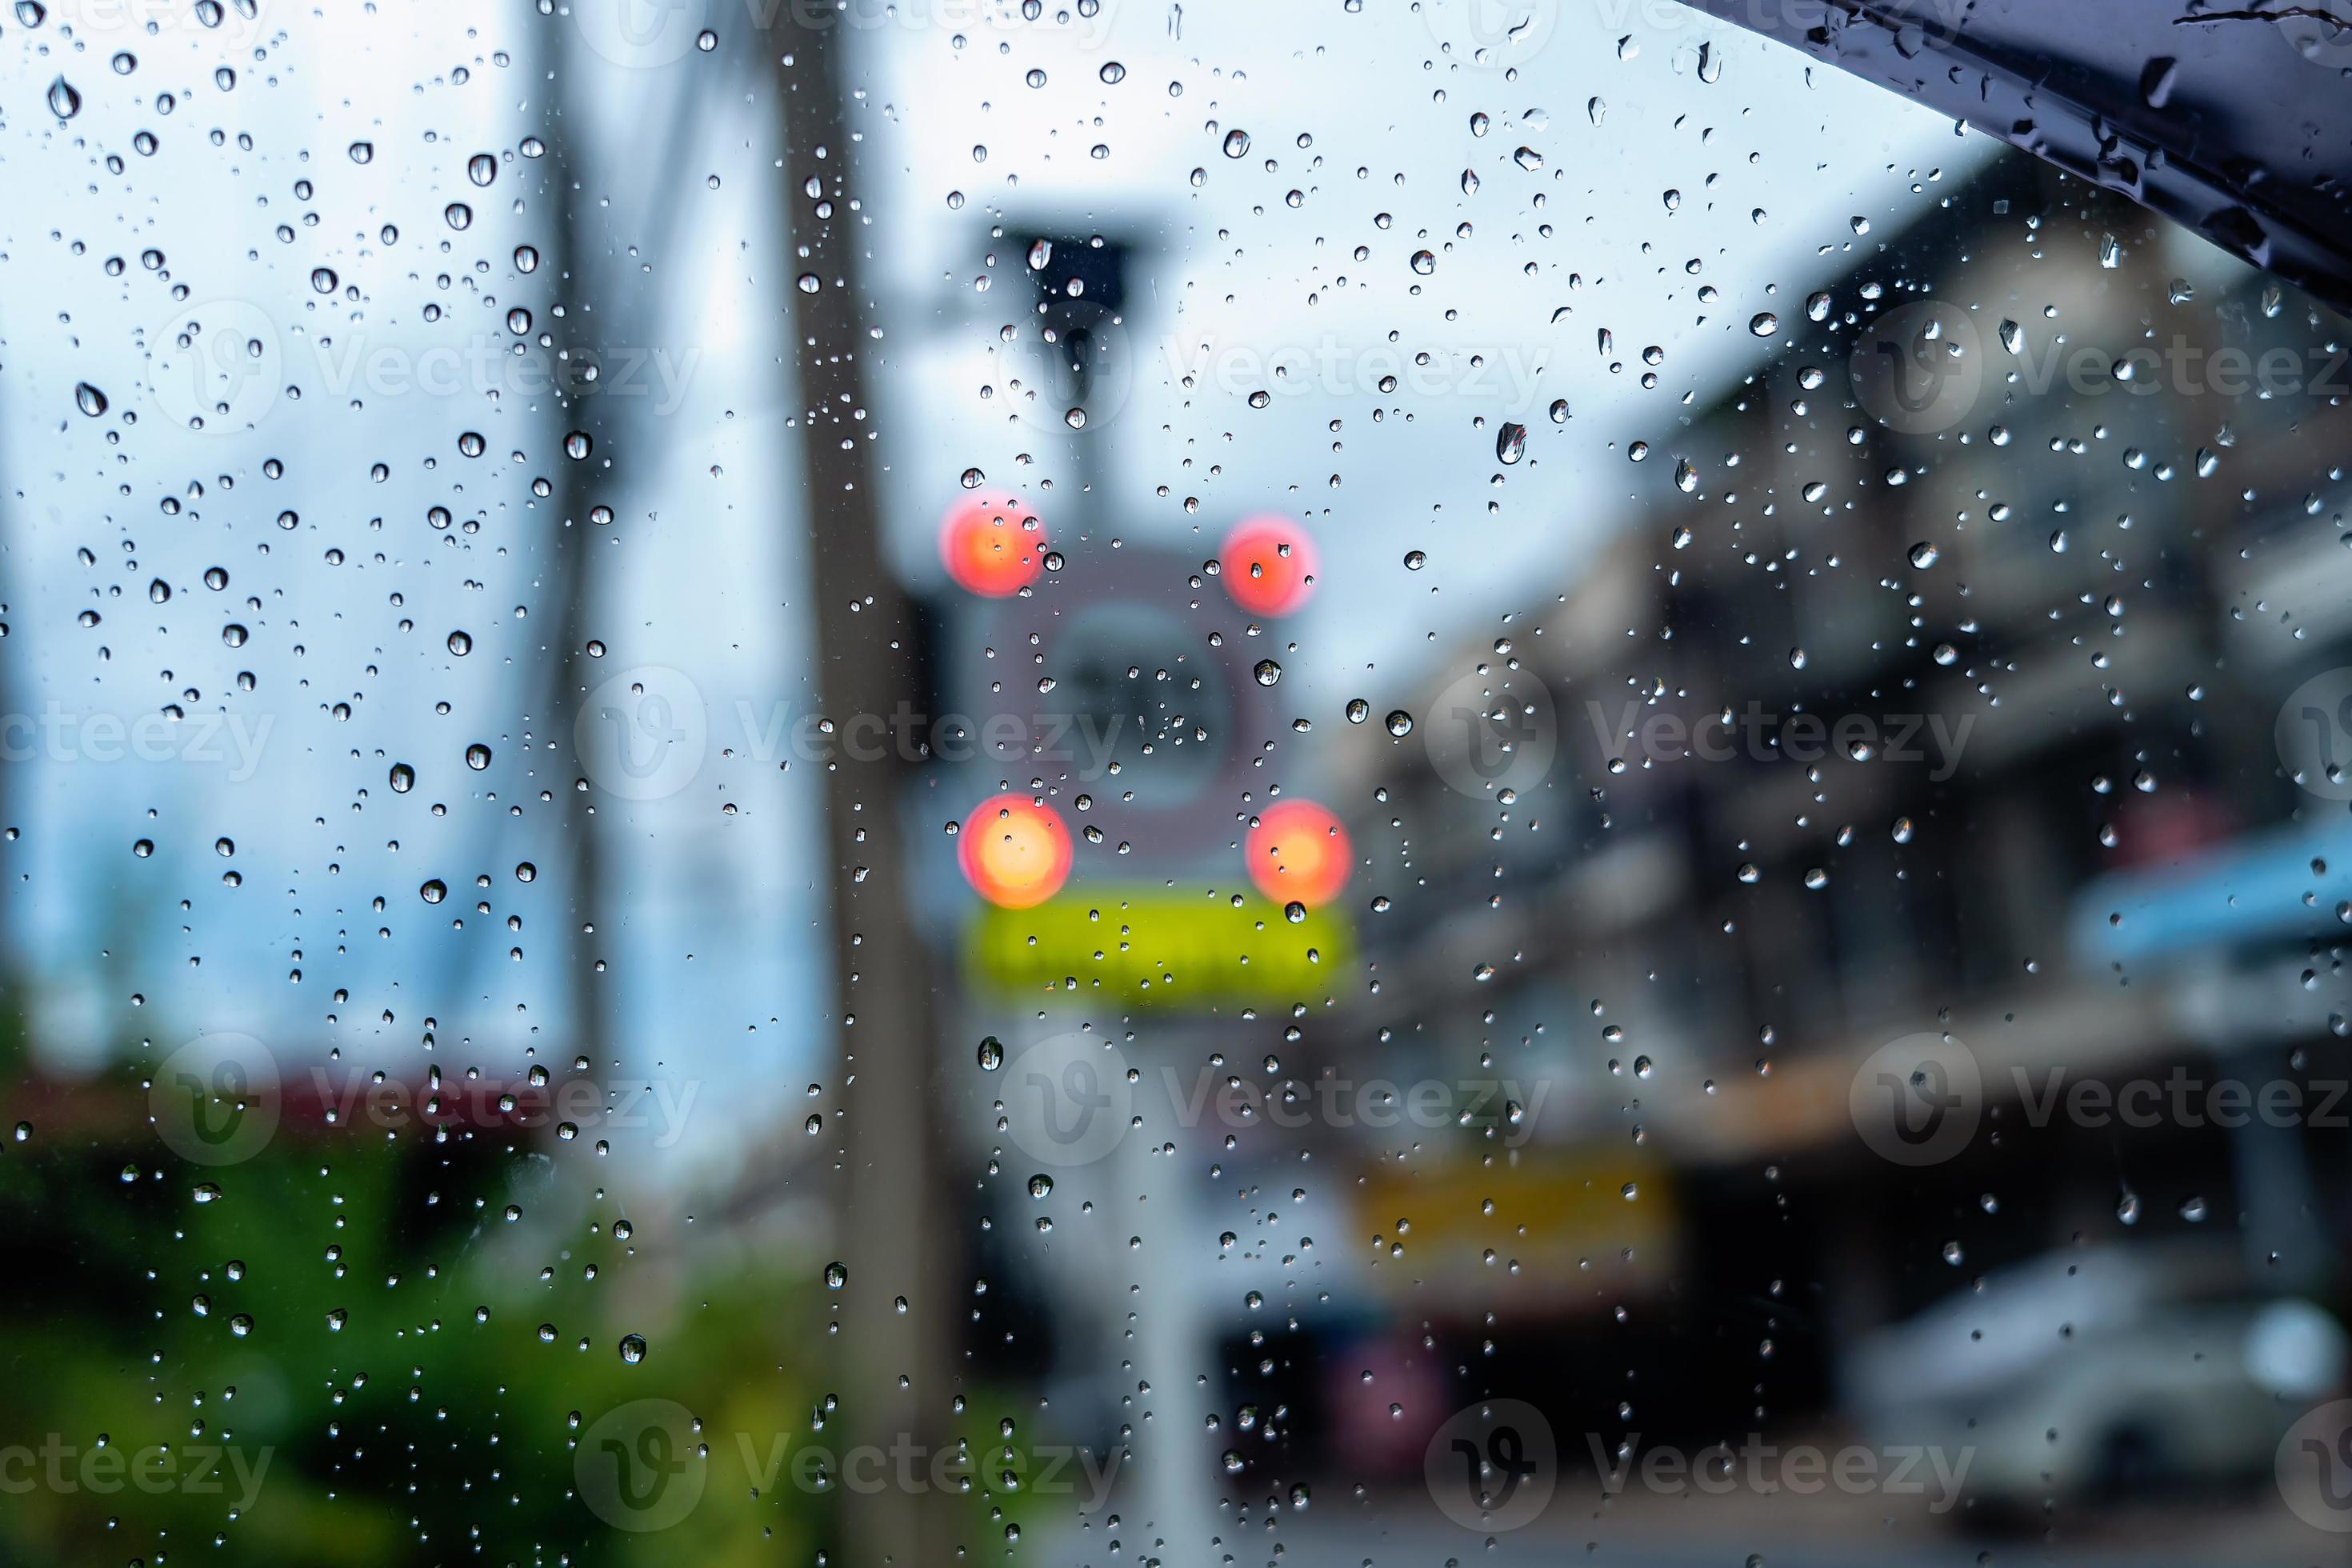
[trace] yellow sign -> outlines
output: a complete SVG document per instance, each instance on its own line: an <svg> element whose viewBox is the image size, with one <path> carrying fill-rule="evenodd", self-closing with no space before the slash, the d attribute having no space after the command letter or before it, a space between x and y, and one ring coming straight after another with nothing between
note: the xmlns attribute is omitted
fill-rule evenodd
<svg viewBox="0 0 2352 1568"><path fill-rule="evenodd" d="M976 985L1013 1000L1034 999L1049 991L1116 998L1122 1006L1192 1008L1311 1000L1335 992L1349 953L1350 929L1344 915L1331 909L1309 910L1302 922L1290 922L1281 907L1254 896L1186 896L1154 888L1120 887L1069 891L1027 910L984 907L966 929L965 968Z"/></svg>
<svg viewBox="0 0 2352 1568"><path fill-rule="evenodd" d="M1375 1289L1441 1309L1485 1310L1502 1298L1527 1300L1528 1292L1566 1310L1597 1310L1608 1302L1660 1289L1677 1267L1682 1223L1670 1172L1659 1162L1616 1148L1501 1152L1487 1162L1437 1161L1404 1168L1384 1163L1355 1192L1356 1221L1370 1240Z"/></svg>

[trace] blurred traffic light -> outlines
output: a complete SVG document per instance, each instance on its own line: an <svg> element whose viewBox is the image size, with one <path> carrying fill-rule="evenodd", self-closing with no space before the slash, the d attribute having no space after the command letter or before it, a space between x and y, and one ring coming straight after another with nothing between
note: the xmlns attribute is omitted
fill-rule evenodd
<svg viewBox="0 0 2352 1568"><path fill-rule="evenodd" d="M1301 609L1318 584L1318 559L1311 539L1301 523L1278 514L1265 514L1244 520L1228 534L1221 559L1222 575L1230 595L1242 609L1255 616L1277 616Z"/></svg>
<svg viewBox="0 0 2352 1568"><path fill-rule="evenodd" d="M1256 888L1271 900L1312 907L1330 901L1344 889L1352 869L1352 846L1338 816L1321 805L1307 800L1287 800L1266 808L1248 832L1244 845L1248 872Z"/></svg>
<svg viewBox="0 0 2352 1568"><path fill-rule="evenodd" d="M940 542L942 560L951 578L967 591L988 597L1009 597L1034 582L1043 571L1047 541L1044 526L1034 510L1018 499L982 493L959 500L941 521Z"/></svg>
<svg viewBox="0 0 2352 1568"><path fill-rule="evenodd" d="M1027 909L1044 902L1059 891L1069 876L1073 857L1072 837L1057 812L1026 795L1006 792L983 800L963 825L958 844L961 868L972 888L990 902L1003 908Z"/></svg>

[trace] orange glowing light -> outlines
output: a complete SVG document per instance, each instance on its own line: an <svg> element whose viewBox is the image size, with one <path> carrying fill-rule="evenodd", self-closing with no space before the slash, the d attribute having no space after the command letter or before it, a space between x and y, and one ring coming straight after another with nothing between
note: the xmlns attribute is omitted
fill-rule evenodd
<svg viewBox="0 0 2352 1568"><path fill-rule="evenodd" d="M965 590L989 597L1007 597L1034 583L1043 571L1047 538L1035 510L1016 498L978 492L957 502L942 521L940 536L942 561L953 580Z"/></svg>
<svg viewBox="0 0 2352 1568"><path fill-rule="evenodd" d="M1319 561L1311 538L1301 524L1285 516L1267 514L1244 520L1228 534L1221 559L1221 574L1230 595L1242 609L1254 616L1276 616L1290 614L1301 607L1315 590Z"/></svg>
<svg viewBox="0 0 2352 1568"><path fill-rule="evenodd" d="M961 868L972 888L992 904L1009 909L1027 909L1045 902L1062 889L1072 868L1073 850L1070 834L1056 811L1024 795L1006 792L980 803L961 830L958 851Z"/></svg>
<svg viewBox="0 0 2352 1568"><path fill-rule="evenodd" d="M1352 847L1340 820L1325 807L1306 800L1288 800L1268 806L1247 834L1244 844L1248 873L1258 889L1273 901L1314 907L1328 902L1343 889L1352 870Z"/></svg>

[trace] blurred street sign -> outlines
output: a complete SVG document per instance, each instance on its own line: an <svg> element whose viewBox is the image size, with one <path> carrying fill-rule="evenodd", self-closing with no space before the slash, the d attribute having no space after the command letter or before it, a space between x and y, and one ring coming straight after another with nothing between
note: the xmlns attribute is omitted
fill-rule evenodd
<svg viewBox="0 0 2352 1568"><path fill-rule="evenodd" d="M1507 1176L1482 1161L1426 1162L1402 1167L1382 1161L1358 1190L1356 1217L1360 1233L1402 1242L1403 1257L1381 1260L1370 1277L1374 1289L1425 1306L1482 1312L1493 1304L1493 1275L1505 1262L1528 1300L1601 1310L1631 1289L1661 1289L1675 1274L1683 1222L1670 1169L1657 1161L1589 1145L1580 1150L1528 1152L1512 1155Z"/></svg>
<svg viewBox="0 0 2352 1568"><path fill-rule="evenodd" d="M984 908L966 928L965 970L975 988L1014 1002L1034 1002L1044 992L1072 990L1090 1001L1109 996L1123 1007L1201 1009L1290 1002L1328 993L1349 958L1353 933L1348 915L1337 909L1312 910L1302 922L1290 922L1280 907L1251 895L1238 902L1148 885L1076 889L1028 910Z"/></svg>

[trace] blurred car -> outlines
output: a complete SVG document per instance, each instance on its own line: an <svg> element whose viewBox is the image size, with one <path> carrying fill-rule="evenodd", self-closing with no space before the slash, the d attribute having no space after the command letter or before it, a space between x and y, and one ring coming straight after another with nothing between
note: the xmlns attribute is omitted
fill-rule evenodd
<svg viewBox="0 0 2352 1568"><path fill-rule="evenodd" d="M2278 1441L2298 1415L2342 1382L2347 1338L2336 1318L2305 1299L2255 1294L2230 1246L2165 1244L2060 1250L2001 1269L1911 1318L1859 1340L1843 1372L1843 1400L1861 1430L1883 1447L1926 1446L1945 1450L1955 1471L1966 1460L1962 1506L1981 1517L2037 1511L2046 1501L2084 1501L2228 1488L2268 1473Z"/></svg>

